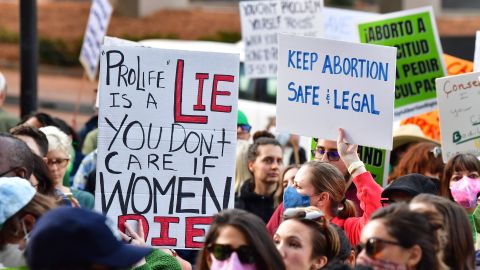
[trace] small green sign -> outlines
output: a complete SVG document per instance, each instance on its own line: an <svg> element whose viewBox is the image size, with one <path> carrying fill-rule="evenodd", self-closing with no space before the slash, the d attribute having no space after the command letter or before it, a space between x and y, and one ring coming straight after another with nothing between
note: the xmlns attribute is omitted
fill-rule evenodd
<svg viewBox="0 0 480 270"><path fill-rule="evenodd" d="M360 158L365 165L366 169L370 172L377 183L382 186L387 183L389 163L390 157L390 151L385 150L371 147L358 146L358 154ZM311 149L316 149L318 138L311 138ZM311 153L310 160L314 160L314 157Z"/></svg>

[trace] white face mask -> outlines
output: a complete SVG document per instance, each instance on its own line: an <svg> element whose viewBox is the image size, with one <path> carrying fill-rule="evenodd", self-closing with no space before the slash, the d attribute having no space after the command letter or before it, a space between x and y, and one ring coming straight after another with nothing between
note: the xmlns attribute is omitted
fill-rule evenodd
<svg viewBox="0 0 480 270"><path fill-rule="evenodd" d="M7 243L4 248L4 249L0 251L0 264L2 264L6 267L19 267L26 266L26 260L24 254L24 250L21 250L19 244L13 244ZM23 220L22 221L22 227L24 234L25 245L26 244L27 244L29 239L29 235L27 232L25 224Z"/></svg>
<svg viewBox="0 0 480 270"><path fill-rule="evenodd" d="M24 251L20 250L19 245L20 244L6 244L6 245L3 250L0 251L0 263L4 265L6 267L17 267L26 266L26 261L24 255Z"/></svg>

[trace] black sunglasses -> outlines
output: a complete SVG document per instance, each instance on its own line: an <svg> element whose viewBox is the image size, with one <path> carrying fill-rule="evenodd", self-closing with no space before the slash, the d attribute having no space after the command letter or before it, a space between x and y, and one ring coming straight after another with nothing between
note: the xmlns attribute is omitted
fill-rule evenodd
<svg viewBox="0 0 480 270"><path fill-rule="evenodd" d="M384 198L380 199L380 200L382 207L385 207L391 204L396 203L396 201L388 198Z"/></svg>
<svg viewBox="0 0 480 270"><path fill-rule="evenodd" d="M308 211L308 212L303 209L299 208L288 208L284 210L283 216L285 220L293 218L305 219L310 220L316 221L320 220L325 217L324 213L320 211Z"/></svg>
<svg viewBox="0 0 480 270"><path fill-rule="evenodd" d="M403 246L399 243L394 241L385 240L378 238L374 237L368 239L365 244L359 243L356 247L356 255L358 256L363 249L365 249L367 255L371 258L375 259L376 256L388 245L392 245Z"/></svg>
<svg viewBox="0 0 480 270"><path fill-rule="evenodd" d="M208 247L208 251L218 260L222 261L226 260L230 257L233 252L236 252L242 264L250 264L256 262L256 254L254 250L251 246L243 245L235 249L230 245L217 244L213 244Z"/></svg>
<svg viewBox="0 0 480 270"><path fill-rule="evenodd" d="M314 157L321 157L325 155L326 152L327 154L327 159L330 161L338 161L340 158L340 156L337 150L328 151L322 148L319 148L311 150L311 155Z"/></svg>
<svg viewBox="0 0 480 270"><path fill-rule="evenodd" d="M250 132L251 128L251 126L247 124L240 124L242 125L238 125L236 126L241 128L243 132L248 132L246 133Z"/></svg>

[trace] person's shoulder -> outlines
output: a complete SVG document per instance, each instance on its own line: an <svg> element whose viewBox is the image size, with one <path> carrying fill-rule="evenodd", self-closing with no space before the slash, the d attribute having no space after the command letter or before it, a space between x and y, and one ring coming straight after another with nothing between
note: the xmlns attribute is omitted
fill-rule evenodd
<svg viewBox="0 0 480 270"><path fill-rule="evenodd" d="M181 267L179 263L176 258L158 249L154 249L151 253L146 256L146 261L147 263L150 267L150 269L157 270L169 269L176 270L181 270Z"/></svg>
<svg viewBox="0 0 480 270"><path fill-rule="evenodd" d="M94 195L86 191L81 190L77 189L71 188L71 191L73 195L78 201L80 204L82 208L93 209L94 205Z"/></svg>

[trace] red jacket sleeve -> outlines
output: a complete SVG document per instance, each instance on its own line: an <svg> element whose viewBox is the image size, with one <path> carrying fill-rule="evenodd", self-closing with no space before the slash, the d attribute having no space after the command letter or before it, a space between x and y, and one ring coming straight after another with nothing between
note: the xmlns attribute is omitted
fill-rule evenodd
<svg viewBox="0 0 480 270"><path fill-rule="evenodd" d="M359 242L362 229L366 224L374 212L382 206L380 200L383 189L376 183L371 174L367 171L355 177L353 180L357 188L357 196L360 202L360 206L364 212L361 217L354 217L346 219L343 228L352 244L355 245Z"/></svg>
<svg viewBox="0 0 480 270"><path fill-rule="evenodd" d="M283 201L276 209L272 215L267 225L266 224L267 230L271 236L273 236L278 228L281 222L282 222L282 218L284 210L284 208Z"/></svg>

